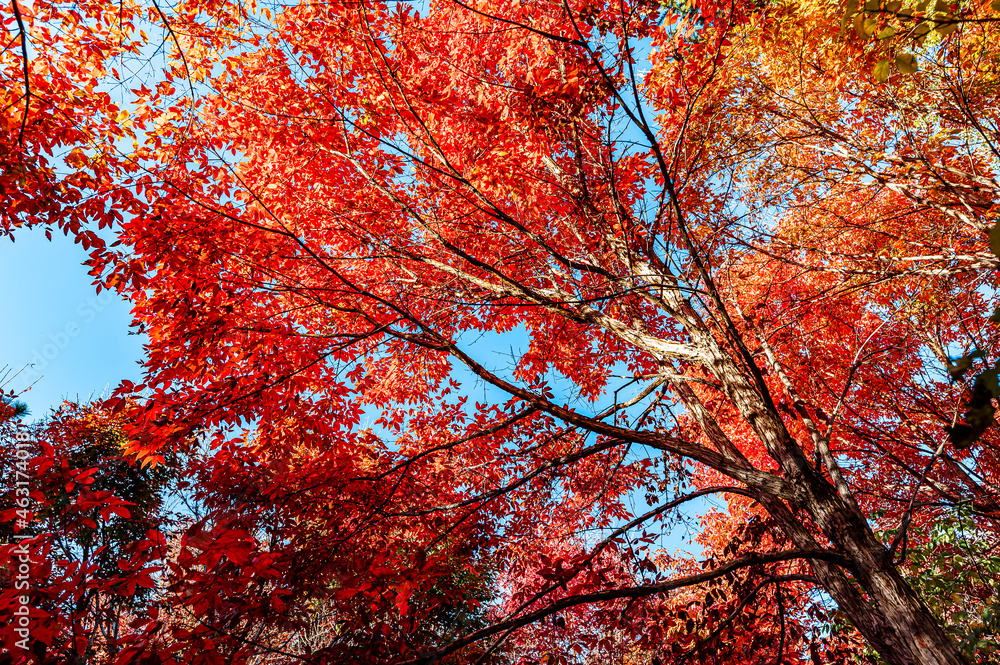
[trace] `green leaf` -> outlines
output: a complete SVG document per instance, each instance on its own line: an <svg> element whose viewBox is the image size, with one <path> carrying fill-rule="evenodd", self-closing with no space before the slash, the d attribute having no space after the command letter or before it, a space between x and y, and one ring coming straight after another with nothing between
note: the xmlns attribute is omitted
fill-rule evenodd
<svg viewBox="0 0 1000 665"><path fill-rule="evenodd" d="M873 72L876 78L880 82L885 82L888 78L890 74L890 63L888 58L884 58L875 65Z"/></svg>
<svg viewBox="0 0 1000 665"><path fill-rule="evenodd" d="M841 19L841 34L845 33L852 22L852 21L857 14L857 3L853 0L849 0L845 7L845 12ZM1000 2L1000 0L996 1Z"/></svg>
<svg viewBox="0 0 1000 665"><path fill-rule="evenodd" d="M991 8L996 12L1000 12L1000 0L994 0L991 4Z"/></svg>
<svg viewBox="0 0 1000 665"><path fill-rule="evenodd" d="M990 230L989 239L990 248L994 255L1000 258L1000 221Z"/></svg>
<svg viewBox="0 0 1000 665"><path fill-rule="evenodd" d="M993 399L1000 396L1000 374L996 368L991 370L986 370L977 378L977 382L981 382L986 391L990 394Z"/></svg>
<svg viewBox="0 0 1000 665"><path fill-rule="evenodd" d="M948 370L953 380L958 380L971 368L974 360L980 358L984 358L984 353L977 349L971 353L957 359L954 364L948 362Z"/></svg>
<svg viewBox="0 0 1000 665"><path fill-rule="evenodd" d="M881 30L878 35L878 39L884 42L892 38L895 34L895 30L890 25Z"/></svg>
<svg viewBox="0 0 1000 665"><path fill-rule="evenodd" d="M895 62L896 66L901 73L905 75L911 75L918 71L918 67L916 57L911 53L901 53L896 55Z"/></svg>
<svg viewBox="0 0 1000 665"><path fill-rule="evenodd" d="M864 39L864 31L863 24L865 19L863 14L859 13L854 17L853 21L853 25L855 30L857 34L860 38Z"/></svg>
<svg viewBox="0 0 1000 665"><path fill-rule="evenodd" d="M917 44L922 45L927 36L931 31L931 26L928 22L923 22L914 29L912 34Z"/></svg>
<svg viewBox="0 0 1000 665"><path fill-rule="evenodd" d="M941 36L946 36L952 33L957 29L959 24L956 22L936 26L936 29ZM949 17L941 20L952 20L952 18L949 14Z"/></svg>

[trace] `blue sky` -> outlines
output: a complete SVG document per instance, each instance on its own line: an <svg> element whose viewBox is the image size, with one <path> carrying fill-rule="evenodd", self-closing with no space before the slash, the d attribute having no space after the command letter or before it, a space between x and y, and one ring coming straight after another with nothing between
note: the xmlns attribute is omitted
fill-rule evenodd
<svg viewBox="0 0 1000 665"><path fill-rule="evenodd" d="M54 232L52 241L46 240L43 230L17 230L14 243L8 238L0 238L0 277L4 286L0 293L0 365L22 373L5 386L5 390L25 391L20 398L29 405L33 418L40 417L66 399L85 401L109 394L124 377L138 382L140 373L138 362L142 356L143 336L129 334L129 308L123 300L111 293L98 294L83 263L88 254L70 239Z"/></svg>

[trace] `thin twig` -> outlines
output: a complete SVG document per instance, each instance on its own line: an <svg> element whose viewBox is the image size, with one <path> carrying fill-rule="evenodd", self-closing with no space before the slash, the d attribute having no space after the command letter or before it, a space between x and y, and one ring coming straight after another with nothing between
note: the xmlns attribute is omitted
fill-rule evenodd
<svg viewBox="0 0 1000 665"><path fill-rule="evenodd" d="M902 517L899 530L895 536L886 555L887 560L898 566L905 560L907 545L907 531L911 522L915 502L918 495L934 465L944 451L945 443L943 440L927 463L918 483L911 496L907 509ZM896 555L898 549L900 555Z"/></svg>

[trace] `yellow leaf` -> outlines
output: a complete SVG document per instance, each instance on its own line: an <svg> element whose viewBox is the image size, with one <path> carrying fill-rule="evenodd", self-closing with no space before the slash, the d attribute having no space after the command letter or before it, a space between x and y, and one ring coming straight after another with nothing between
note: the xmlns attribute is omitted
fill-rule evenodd
<svg viewBox="0 0 1000 665"><path fill-rule="evenodd" d="M884 82L888 79L890 72L890 61L886 58L884 58L875 65L873 72L876 78L880 83Z"/></svg>
<svg viewBox="0 0 1000 665"><path fill-rule="evenodd" d="M914 55L910 53L901 53L896 55L895 62L896 66L900 72L906 75L913 75L918 69L917 61Z"/></svg>

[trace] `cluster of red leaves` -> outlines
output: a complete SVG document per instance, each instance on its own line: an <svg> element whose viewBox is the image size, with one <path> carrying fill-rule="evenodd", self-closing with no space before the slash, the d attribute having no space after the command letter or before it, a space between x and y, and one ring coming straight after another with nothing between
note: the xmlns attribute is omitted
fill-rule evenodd
<svg viewBox="0 0 1000 665"><path fill-rule="evenodd" d="M993 161L955 144L954 133L995 125L996 79L970 54L945 40L934 77L886 90L868 70L888 42L842 37L839 7L701 1L680 7L649 3L558 2L434 3L426 15L384 2L293 4L275 13L248 3L190 1L164 12L155 4L12 5L11 34L50 45L35 57L4 50L3 228L54 223L93 250L99 285L126 294L149 341L143 385L123 384L105 411L70 412L37 431L32 498L45 529L33 540L32 638L49 653L84 654L118 662L401 662L437 657L554 661L596 653L642 658L731 662L764 651L786 661L840 662L864 648L854 633L818 641L814 628L829 621L804 562L770 561L655 600L622 591L700 575L727 561L790 546L771 514L788 508L734 483L733 465L796 480L747 409L750 391L772 411L769 422L815 464L817 484L836 474L823 448L839 460L863 538L875 539L868 527L927 522L970 497L987 508L998 480L995 432L974 451L953 449L933 473L922 472L932 450L944 449L967 390L942 370L955 350L971 344L995 358L998 339L984 315L997 289L984 233L995 221ZM656 493L653 457L663 452L705 461L683 489L730 491L729 511L705 518L704 565L654 558L654 535L615 531L636 517L626 505L641 492ZM130 539L110 569L88 539L119 527L128 536L145 519L115 487L156 470L185 474L190 520L167 543L155 527ZM161 25L170 60L161 80L114 101L103 87L119 77L109 63L142 55L141 19ZM966 16L974 52L995 62L991 26L974 6ZM119 434L99 464L77 464L79 440L112 430ZM940 92L951 66L980 77L951 102ZM497 363L470 342L470 333L523 348ZM645 382L637 409L619 408L617 391ZM638 72L630 39L650 45L650 72ZM96 230L117 227L124 247L107 251ZM804 538L830 544L820 525L801 517ZM993 516L982 510L983 537L996 538ZM14 612L18 597L5 585L2 611ZM476 646L508 629L509 645ZM126 602L146 588L150 601L142 608ZM660 129L648 125L643 108L657 112ZM730 363L704 361L722 348ZM736 619L752 603L752 624ZM483 403L468 395L483 381ZM200 436L212 450L195 454Z"/></svg>
<svg viewBox="0 0 1000 665"><path fill-rule="evenodd" d="M0 602L0 615L9 627L4 640L8 654L56 664L77 658L111 658L140 635L144 612L142 598L156 583L165 546L155 508L159 502L149 496L155 479L143 474L123 456L114 439L120 435L120 423L93 409L66 406L43 425L25 426L10 417L2 425L12 444L2 450L4 466L13 471L5 476L0 521L7 542L0 549L4 581Z"/></svg>

